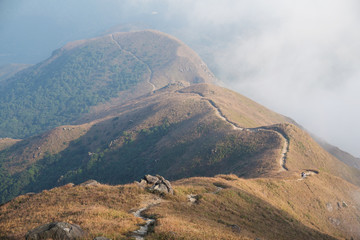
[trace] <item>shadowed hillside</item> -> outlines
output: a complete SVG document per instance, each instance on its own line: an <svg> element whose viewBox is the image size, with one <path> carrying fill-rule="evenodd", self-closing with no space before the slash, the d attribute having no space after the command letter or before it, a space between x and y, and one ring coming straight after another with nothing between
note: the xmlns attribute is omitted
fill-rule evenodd
<svg viewBox="0 0 360 240"><path fill-rule="evenodd" d="M334 174L360 186L359 171L344 164L321 148L307 133L290 123L288 119L265 108L229 90L212 85L204 84L185 87L177 84L173 84L160 89L149 95L130 101L126 104L97 112L95 121L81 125L59 127L42 135L21 141L0 152L2 171L1 193L3 202L21 193L39 191L69 182L79 183L91 178L110 184L126 183L139 178L146 173L163 175L171 179L195 176L213 176L220 173L232 173L246 178L261 177L295 178L307 169Z"/></svg>

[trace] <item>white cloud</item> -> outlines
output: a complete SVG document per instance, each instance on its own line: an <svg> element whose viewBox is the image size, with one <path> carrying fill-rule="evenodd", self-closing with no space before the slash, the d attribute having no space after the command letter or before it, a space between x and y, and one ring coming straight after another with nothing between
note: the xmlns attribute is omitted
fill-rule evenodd
<svg viewBox="0 0 360 240"><path fill-rule="evenodd" d="M217 65L220 78L233 88L244 94L281 113L288 115L298 121L308 129L360 157L360 150L357 145L360 139L360 130L356 127L360 116L360 97L358 93L360 76L360 18L359 2L354 0L310 0L294 1L276 0L268 1L262 0L220 1L212 0L208 1L169 1L169 10L180 12L188 19L184 27L188 33L198 34L201 39L205 33L220 39L211 55Z"/></svg>

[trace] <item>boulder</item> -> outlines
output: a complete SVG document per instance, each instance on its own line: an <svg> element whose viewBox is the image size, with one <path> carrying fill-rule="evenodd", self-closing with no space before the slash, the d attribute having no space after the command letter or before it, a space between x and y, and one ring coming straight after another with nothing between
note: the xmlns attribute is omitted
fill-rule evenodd
<svg viewBox="0 0 360 240"><path fill-rule="evenodd" d="M147 186L147 181L143 179L141 179L140 182L135 181L135 182L139 187L144 188Z"/></svg>
<svg viewBox="0 0 360 240"><path fill-rule="evenodd" d="M150 175L145 175L143 179L137 184L141 187L144 187L144 185L152 185L148 187L148 189L162 193L171 194L173 194L173 189L169 181L167 180L163 177L159 175L154 176Z"/></svg>
<svg viewBox="0 0 360 240"><path fill-rule="evenodd" d="M95 186L101 184L95 180L89 180L83 183L79 184L79 186Z"/></svg>
<svg viewBox="0 0 360 240"><path fill-rule="evenodd" d="M25 239L28 240L52 239L55 240L70 240L83 238L85 237L85 233L81 228L80 226L74 224L70 224L65 222L54 222L52 223L46 224L29 231L25 236Z"/></svg>
<svg viewBox="0 0 360 240"><path fill-rule="evenodd" d="M144 180L146 180L148 184L154 184L159 180L157 176L147 175L145 175L144 178Z"/></svg>
<svg viewBox="0 0 360 240"><path fill-rule="evenodd" d="M231 227L233 232L240 233L241 232L241 228L237 225L234 224L229 226Z"/></svg>
<svg viewBox="0 0 360 240"><path fill-rule="evenodd" d="M154 184L155 188L159 189L158 191L166 193L173 194L173 189L169 181L167 180L163 177L159 175L157 175L158 181Z"/></svg>
<svg viewBox="0 0 360 240"><path fill-rule="evenodd" d="M92 240L112 240L105 237L101 236L99 236L101 237L96 237Z"/></svg>

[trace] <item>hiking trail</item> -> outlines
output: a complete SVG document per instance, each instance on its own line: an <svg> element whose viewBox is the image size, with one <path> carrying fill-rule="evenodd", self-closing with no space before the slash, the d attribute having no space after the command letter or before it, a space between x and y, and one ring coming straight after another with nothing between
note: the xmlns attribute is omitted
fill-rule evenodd
<svg viewBox="0 0 360 240"><path fill-rule="evenodd" d="M286 166L286 162L287 154L289 150L289 141L285 135L274 127L266 127L246 128L240 127L235 123L231 121L222 113L221 109L217 106L213 100L206 98L203 94L196 92L189 92L191 94L195 94L201 97L201 99L207 101L212 106L215 111L215 114L221 119L226 122L230 124L234 130L253 132L263 131L276 133L280 138L284 140L284 143L281 152L279 160L280 167L279 172L284 171L288 171L288 169ZM183 93L187 93L187 92L183 92L179 90L179 91L176 92Z"/></svg>
<svg viewBox="0 0 360 240"><path fill-rule="evenodd" d="M146 66L146 67L149 72L149 76L146 81L150 86L151 84L152 90L150 91L154 92L156 90L156 86L151 82L153 76L153 72L148 64L143 61L133 53L129 51L124 49L119 43L120 42L116 41L113 34L111 34L112 41L119 47L119 49L127 53L137 60L138 61L142 63L142 64Z"/></svg>
<svg viewBox="0 0 360 240"><path fill-rule="evenodd" d="M133 231L133 233L132 237L133 237L137 240L144 240L144 237L148 234L149 228L150 225L154 224L156 220L152 218L146 218L143 214L143 212L156 205L157 205L164 201L160 198L155 198L142 203L143 204L146 206L139 209L134 212L133 213L134 216L142 219L145 221L145 225L139 226L141 227L137 230Z"/></svg>

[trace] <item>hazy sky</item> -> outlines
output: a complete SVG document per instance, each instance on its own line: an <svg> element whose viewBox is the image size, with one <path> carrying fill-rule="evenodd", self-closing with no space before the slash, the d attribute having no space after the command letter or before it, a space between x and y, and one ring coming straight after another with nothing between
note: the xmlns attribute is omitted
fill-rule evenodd
<svg viewBox="0 0 360 240"><path fill-rule="evenodd" d="M0 0L0 64L13 62L26 63L36 63L48 57L53 50L60 47L69 41L96 36L104 33L111 29L127 29L131 27L146 28L155 28L173 34L195 49L208 63L218 77L231 88L278 112L291 117L310 131L356 156L360 156L360 131L357 125L360 114L360 97L359 93L360 86L360 1L353 0L217 0L81 0Z"/></svg>

